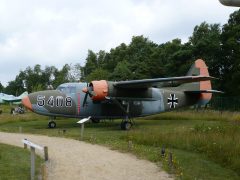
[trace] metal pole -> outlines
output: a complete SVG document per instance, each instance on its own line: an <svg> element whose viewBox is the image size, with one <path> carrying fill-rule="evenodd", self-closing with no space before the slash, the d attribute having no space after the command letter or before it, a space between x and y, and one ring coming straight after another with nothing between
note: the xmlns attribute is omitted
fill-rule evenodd
<svg viewBox="0 0 240 180"><path fill-rule="evenodd" d="M35 174L35 148L33 147L31 147L31 180L34 180Z"/></svg>
<svg viewBox="0 0 240 180"><path fill-rule="evenodd" d="M19 129L19 133L22 133L22 127L20 125Z"/></svg>
<svg viewBox="0 0 240 180"><path fill-rule="evenodd" d="M81 126L81 140L83 140L84 127L84 123L82 123Z"/></svg>

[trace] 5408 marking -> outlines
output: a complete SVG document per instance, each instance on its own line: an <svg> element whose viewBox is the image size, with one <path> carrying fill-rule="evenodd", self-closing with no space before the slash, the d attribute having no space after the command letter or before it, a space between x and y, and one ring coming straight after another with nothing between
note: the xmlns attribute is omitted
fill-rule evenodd
<svg viewBox="0 0 240 180"><path fill-rule="evenodd" d="M55 107L53 106L60 107L72 107L72 98L68 96L64 98L63 96L55 96L57 97L51 96L47 99L46 98L44 95L38 95L37 98L37 105L41 107L45 106L45 104L51 107Z"/></svg>

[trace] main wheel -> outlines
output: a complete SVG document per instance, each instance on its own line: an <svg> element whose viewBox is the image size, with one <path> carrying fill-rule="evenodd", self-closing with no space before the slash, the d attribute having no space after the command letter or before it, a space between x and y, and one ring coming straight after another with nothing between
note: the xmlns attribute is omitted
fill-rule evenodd
<svg viewBox="0 0 240 180"><path fill-rule="evenodd" d="M130 130L132 126L132 123L127 121L125 121L121 123L121 129L124 130Z"/></svg>
<svg viewBox="0 0 240 180"><path fill-rule="evenodd" d="M48 124L48 127L51 128L55 128L56 127L56 123L54 121L50 121Z"/></svg>

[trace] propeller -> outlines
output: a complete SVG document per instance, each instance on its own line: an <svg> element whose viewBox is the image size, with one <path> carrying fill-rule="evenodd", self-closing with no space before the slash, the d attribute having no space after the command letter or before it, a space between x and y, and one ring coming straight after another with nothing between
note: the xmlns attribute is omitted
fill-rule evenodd
<svg viewBox="0 0 240 180"><path fill-rule="evenodd" d="M91 96L96 96L96 94L93 90L93 87L91 83L90 86L87 82L87 87L83 88L82 90L85 94L83 102L83 106L82 104L83 108L87 103L87 100L88 96L93 97Z"/></svg>

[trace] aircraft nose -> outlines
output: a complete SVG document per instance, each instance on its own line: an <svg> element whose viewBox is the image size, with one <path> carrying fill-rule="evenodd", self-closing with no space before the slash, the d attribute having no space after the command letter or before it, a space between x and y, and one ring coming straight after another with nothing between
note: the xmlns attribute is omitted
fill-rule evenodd
<svg viewBox="0 0 240 180"><path fill-rule="evenodd" d="M33 111L32 105L28 96L24 97L22 100L22 104L28 109L32 111Z"/></svg>

